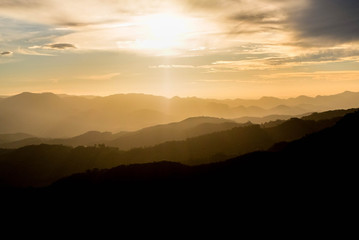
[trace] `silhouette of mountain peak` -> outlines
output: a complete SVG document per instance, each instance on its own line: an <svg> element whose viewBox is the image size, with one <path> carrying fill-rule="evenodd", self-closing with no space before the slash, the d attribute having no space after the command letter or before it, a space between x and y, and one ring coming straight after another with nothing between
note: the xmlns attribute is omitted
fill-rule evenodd
<svg viewBox="0 0 359 240"><path fill-rule="evenodd" d="M345 91L341 94L356 94L354 92L350 91Z"/></svg>
<svg viewBox="0 0 359 240"><path fill-rule="evenodd" d="M209 122L207 121L214 122L226 122L231 121L226 119L213 117L204 116L200 116L198 117L191 117L186 119L180 122L182 123L199 122L205 121Z"/></svg>
<svg viewBox="0 0 359 240"><path fill-rule="evenodd" d="M275 107L274 106L273 110L286 110L291 109L291 108L285 105L279 105Z"/></svg>
<svg viewBox="0 0 359 240"><path fill-rule="evenodd" d="M53 93L48 92L44 93L38 93L24 92L17 95L7 98L9 100L14 100L12 99L21 100L39 100L37 99L46 100L51 100L55 99L59 100L60 98L56 95Z"/></svg>
<svg viewBox="0 0 359 240"><path fill-rule="evenodd" d="M267 96L264 96L259 99L261 100L281 100L279 98Z"/></svg>

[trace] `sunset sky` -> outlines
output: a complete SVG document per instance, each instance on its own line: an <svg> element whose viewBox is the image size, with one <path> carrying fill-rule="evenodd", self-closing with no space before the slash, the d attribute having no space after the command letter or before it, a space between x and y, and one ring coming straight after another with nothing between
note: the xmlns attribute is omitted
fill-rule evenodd
<svg viewBox="0 0 359 240"><path fill-rule="evenodd" d="M359 0L147 0L0 0L0 95L10 95L26 91L63 93L81 95L107 95L119 93L142 93L166 96L192 96L212 98L257 98L263 96L292 97L300 95L325 95L347 91L359 91Z"/></svg>

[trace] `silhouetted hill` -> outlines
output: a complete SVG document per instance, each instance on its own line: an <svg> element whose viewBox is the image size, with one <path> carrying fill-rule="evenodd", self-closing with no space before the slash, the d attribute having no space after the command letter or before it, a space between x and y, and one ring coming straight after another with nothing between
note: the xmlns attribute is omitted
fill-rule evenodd
<svg viewBox="0 0 359 240"><path fill-rule="evenodd" d="M282 140L290 141L295 139L299 139L307 134L319 131L326 128L333 126L340 118L335 118L327 120L318 121L310 120L304 120L297 118L293 118L288 120L277 126L271 127L266 127L264 130L271 136L274 141L284 141Z"/></svg>
<svg viewBox="0 0 359 240"><path fill-rule="evenodd" d="M155 145L169 141L176 141L216 132L227 130L241 125L236 123L230 120L208 117L193 117L180 122L161 125L151 127L147 128L134 132L128 133L112 141L106 142L106 145L117 147L123 150L128 150L132 148L141 147L146 147Z"/></svg>
<svg viewBox="0 0 359 240"><path fill-rule="evenodd" d="M147 163L162 161L173 161L193 165L222 161L231 157L242 155L251 152L269 149L275 142L288 141L300 138L306 135L333 125L336 123L337 119L320 121L308 121L297 119L292 119L274 128L262 128L258 125L251 125L244 127L236 127L232 129L191 138L181 141L175 141L163 143L152 147L134 149L129 151L120 151L116 148L106 147L102 144L95 147L75 147L77 148L53 145L41 145L24 147L19 149L3 151L0 155L0 178L4 184L20 186L39 186L46 185L60 178L74 173L96 168L100 169L114 167L122 164ZM190 119L189 122L196 121L199 119ZM224 121L222 120L212 120L215 121Z"/></svg>
<svg viewBox="0 0 359 240"><path fill-rule="evenodd" d="M309 113L305 113L307 114L295 115L272 115L261 117L244 117L233 119L235 121L239 123L242 123L251 122L254 124L262 124L273 121L282 120L287 120L291 118L297 117L298 118L302 117L304 115L309 115ZM312 119L307 119L310 120Z"/></svg>
<svg viewBox="0 0 359 240"><path fill-rule="evenodd" d="M329 207L326 203L331 203L344 198L344 202L349 201L355 194L357 162L356 155L356 147L357 143L353 140L359 135L359 111L347 115L334 126L323 130L287 144L280 150L273 152L256 152L222 162L190 167L175 163L163 162L125 166L121 166L107 170L96 170L74 175L58 181L51 186L51 191L68 192L89 192L97 191L110 192L115 195L123 196L130 192L136 197L145 195L149 193L154 194L154 199L161 199L164 195L173 194L183 198L204 196L203 200L210 196L220 199L229 195L240 194L242 199L249 194L266 201L271 202L271 198L275 197L276 201L283 200L283 204L288 204L289 199L294 198L296 203L303 204L307 207L313 204L320 204Z"/></svg>
<svg viewBox="0 0 359 240"><path fill-rule="evenodd" d="M42 144L40 145L33 145L14 150L2 150L2 154L0 156L0 185L21 186L40 186L47 185L59 178L78 172L84 171L98 167L101 168L109 168L121 164L121 152L117 149L100 146L98 147L82 147L74 148L58 145L48 145Z"/></svg>
<svg viewBox="0 0 359 240"><path fill-rule="evenodd" d="M323 112L317 113L313 113L307 116L302 117L303 120L313 120L317 121L329 119L335 118L342 117L349 113L353 113L359 110L356 108L352 108L354 109L348 109L344 110L344 109L339 110L335 110Z"/></svg>
<svg viewBox="0 0 359 240"><path fill-rule="evenodd" d="M287 120L293 118L299 118L303 120L314 120L312 121L328 120L342 117L349 113L352 113L358 110L357 108L353 108L351 109L346 109L334 110L322 112L308 113L294 116L292 115L272 115L261 118L251 117L246 117L235 119L236 122L249 121L250 121L257 124L261 124L262 127L267 128L275 127L283 123Z"/></svg>

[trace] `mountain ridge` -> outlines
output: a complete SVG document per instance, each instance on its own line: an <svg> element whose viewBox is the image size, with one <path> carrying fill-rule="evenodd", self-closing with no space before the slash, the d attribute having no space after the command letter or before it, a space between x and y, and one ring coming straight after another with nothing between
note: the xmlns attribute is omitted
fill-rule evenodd
<svg viewBox="0 0 359 240"><path fill-rule="evenodd" d="M181 121L190 117L203 116L231 119L243 117L262 117L270 115L299 115L311 112L319 112L337 109L345 109L359 107L359 93L347 92L329 96L305 97L301 96L296 98L283 99L266 97L254 100L246 100L238 99L226 100L195 98L183 98L177 97L169 98L158 96L142 94L119 94L102 97L61 96L51 93L32 93L27 92L5 98L0 101L0 134L19 132L24 132L36 136L47 138L66 138L79 135L89 131L110 132L134 131L155 125Z"/></svg>
<svg viewBox="0 0 359 240"><path fill-rule="evenodd" d="M121 196L131 193L134 199L145 196L149 193L154 194L156 200L172 193L175 199L197 198L208 201L208 197L215 197L215 202L229 204L230 197L239 196L238 200L249 198L248 202L260 204L266 203L294 207L290 204L295 203L295 207L313 207L313 203L316 210L320 205L325 212L335 203L345 203L352 202L356 185L355 177L357 168L356 153L356 142L351 140L359 134L359 111L346 115L333 126L288 143L281 148L274 151L258 151L224 161L196 166L188 166L172 162L160 162L117 167L109 169L91 171L75 174L57 181L47 188L51 191L59 193L75 193L82 190L82 194L98 192L111 194L111 196Z"/></svg>
<svg viewBox="0 0 359 240"><path fill-rule="evenodd" d="M163 161L173 161L193 166L208 163L218 162L255 151L263 151L268 149L275 144L279 142L296 140L307 135L335 125L340 118L319 121L294 119L272 128L263 128L259 125L253 125L231 128L233 129L208 134L179 141L173 141L162 143L152 147L138 148L127 151L120 151L118 148L108 147L101 145L89 147L68 147L61 145L38 145L28 146L17 149L0 149L0 180L5 184L13 184L19 186L39 186L48 184L62 177L96 168L100 169L113 167L125 164L144 163Z"/></svg>

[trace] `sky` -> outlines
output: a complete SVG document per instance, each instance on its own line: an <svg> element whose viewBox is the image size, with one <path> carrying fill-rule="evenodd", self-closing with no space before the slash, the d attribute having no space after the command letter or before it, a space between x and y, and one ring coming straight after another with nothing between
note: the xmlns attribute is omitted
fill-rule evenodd
<svg viewBox="0 0 359 240"><path fill-rule="evenodd" d="M79 95L108 95L120 93L142 93L166 96L194 96L208 98L257 98L263 96L285 97L327 95L347 91L359 91L359 1L354 0L137 0L0 0L0 95L10 95L22 92L49 92Z"/></svg>

